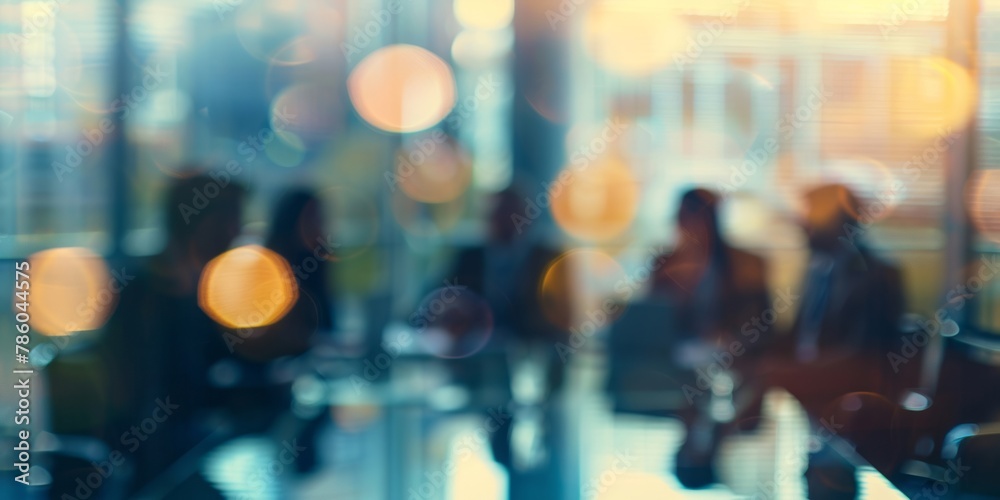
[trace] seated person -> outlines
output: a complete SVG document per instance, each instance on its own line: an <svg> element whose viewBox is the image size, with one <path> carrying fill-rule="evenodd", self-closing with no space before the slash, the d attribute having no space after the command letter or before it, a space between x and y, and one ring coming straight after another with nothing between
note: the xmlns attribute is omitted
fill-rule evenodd
<svg viewBox="0 0 1000 500"><path fill-rule="evenodd" d="M867 246L859 225L860 203L846 187L839 185L825 185L806 193L807 211L803 225L810 251L809 261L800 294L798 313L790 334L775 352L780 358L777 362L800 374L809 373L810 377L790 376L785 379L792 394L799 398L807 411L814 414L836 397L851 391L872 391L896 401L887 355L900 340L899 324L904 308L901 271L874 254Z"/></svg>
<svg viewBox="0 0 1000 500"><path fill-rule="evenodd" d="M221 394L209 384L210 367L217 361L231 355L222 336L222 328L205 314L198 304L198 284L203 269L208 262L227 250L240 231L244 189L235 183L220 189L219 194L198 211L188 211L196 191L216 182L208 175L197 175L177 180L169 189L165 205L167 239L164 249L136 274L135 280L123 289L118 308L108 324L101 344L110 395L110 415L106 439L114 446L126 443L119 437L155 412L158 416L169 406L171 414L148 439L126 448L137 465L131 492L139 488L167 470L168 466L200 443L211 431L208 417L222 410Z"/></svg>
<svg viewBox="0 0 1000 500"><path fill-rule="evenodd" d="M892 426L902 378L893 373L887 357L889 352L897 351L901 336L899 324L904 308L904 302L900 271L874 254L866 245L859 224L860 204L852 192L843 185L824 185L806 193L807 209L803 225L808 240L810 258L801 289L797 316L790 334L777 347L762 373L767 384L784 388L800 402L820 433L823 422L840 421L836 433L855 447L855 452L886 475L894 462L899 447ZM826 441L811 457L807 476L811 498L854 498L857 492L854 467Z"/></svg>
<svg viewBox="0 0 1000 500"><path fill-rule="evenodd" d="M544 351L548 357L550 390L555 390L561 383L561 363L552 347L555 342L565 342L568 318L553 318L552 311L545 309L539 297L540 284L548 267L559 255L558 251L528 242L528 235L519 233L511 215L525 213L525 201L513 190L509 189L496 195L489 221L489 239L485 245L460 249L449 275L457 286L466 288L480 297L488 304L493 320L493 345L508 348Z"/></svg>
<svg viewBox="0 0 1000 500"><path fill-rule="evenodd" d="M447 282L471 293L464 294L460 292L452 310L442 316L439 322L445 326L461 332L468 329L475 317L482 317L478 303L486 303L493 322L493 331L488 345L476 355L449 360L455 379L477 391L489 384L509 394L504 400L522 405L541 408L543 415L549 416L547 408L562 385L565 365L554 346L559 342L567 343L569 320L564 307L551 307L539 293L547 268L559 255L558 251L530 242L531 234L521 232L515 221L514 215L526 214L526 202L512 188L496 194L489 220L489 239L484 245L461 248L448 275ZM494 457L501 464L512 467L516 453L511 444L511 429L522 421L521 417L515 416L491 435ZM512 383L516 380L532 380L532 387ZM550 298L562 305L568 304L568 297ZM569 295L569 286L556 286L563 295ZM538 370L528 377L516 377L517 373L528 373L533 369ZM545 425L552 425L551 418L546 418ZM548 438L553 432L544 432Z"/></svg>
<svg viewBox="0 0 1000 500"><path fill-rule="evenodd" d="M715 380L706 380L706 376L730 374L735 384L749 379L762 345L768 341L758 332L748 337L744 327L753 318L759 316L769 307L765 263L761 258L730 246L722 236L718 220L719 196L705 189L692 189L682 196L677 218L679 236L676 248L658 260L661 264L653 281L653 294L671 302L676 312L674 331L664 333L678 336L680 343L677 359L663 361L676 364L687 371L682 389L689 402L679 414L688 432L677 458L677 476L687 487L703 487L716 481L712 465L719 442L720 419L711 417L709 410Z"/></svg>

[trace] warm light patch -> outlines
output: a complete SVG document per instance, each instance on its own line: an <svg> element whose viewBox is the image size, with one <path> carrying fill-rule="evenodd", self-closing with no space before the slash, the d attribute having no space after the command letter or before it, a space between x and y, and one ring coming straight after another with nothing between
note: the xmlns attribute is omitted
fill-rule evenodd
<svg viewBox="0 0 1000 500"><path fill-rule="evenodd" d="M512 22L514 11L514 0L454 0L454 7L455 17L463 27L472 29L495 30L508 26Z"/></svg>
<svg viewBox="0 0 1000 500"><path fill-rule="evenodd" d="M647 75L665 67L673 61L673 57L683 51L688 39L688 28L686 23L677 17L669 3L662 0L598 0L592 3L586 14L583 27L584 45L590 56L607 69L624 75L635 76Z"/></svg>
<svg viewBox="0 0 1000 500"><path fill-rule="evenodd" d="M351 101L359 114L370 124L380 129L392 132L413 132L429 128L445 118L454 106L456 98L455 82L450 66L437 56L423 48L401 44L386 47L373 52L358 64L349 77L348 88Z"/></svg>
<svg viewBox="0 0 1000 500"><path fill-rule="evenodd" d="M950 135L954 130L963 128L974 113L978 97L978 87L972 75L964 68L946 59L926 57L897 60L891 66L892 73L891 106L893 128L902 135L920 139L932 138Z"/></svg>
<svg viewBox="0 0 1000 500"><path fill-rule="evenodd" d="M898 0L816 0L808 15L815 17L818 21L829 23L858 24L877 24L905 15L908 21L942 21L947 19L949 8L949 0L923 0L912 2L898 2Z"/></svg>
<svg viewBox="0 0 1000 500"><path fill-rule="evenodd" d="M630 226L636 215L639 193L635 180L627 165L614 158L604 158L582 168L570 166L555 180L549 192L552 213L557 224L567 233L582 240L599 242L611 240L623 234Z"/></svg>
<svg viewBox="0 0 1000 500"><path fill-rule="evenodd" d="M982 170L974 173L967 183L966 188L966 197L970 218L977 231L985 238L994 241L1000 242L1000 170Z"/></svg>
<svg viewBox="0 0 1000 500"><path fill-rule="evenodd" d="M613 257L603 251L595 249L579 249L567 252L555 259L547 268L538 289L538 299L544 314L548 321L563 328L577 328L589 320L592 328L600 328L609 324L620 315L622 309L618 303L621 299L615 288L620 285L627 276L621 264Z"/></svg>
<svg viewBox="0 0 1000 500"><path fill-rule="evenodd" d="M29 257L30 267L30 324L33 329L47 335L56 336L97 329L105 323L117 304L119 294L124 284L113 279L103 259L90 251L82 248L57 248L36 253Z"/></svg>
<svg viewBox="0 0 1000 500"><path fill-rule="evenodd" d="M210 261L203 271L199 285L198 296L199 306L216 322L229 328L250 328L271 325L285 316L298 299L298 288L288 262L275 252L256 245L250 245L231 250Z"/></svg>
<svg viewBox="0 0 1000 500"><path fill-rule="evenodd" d="M682 493L675 490L662 478L650 474L630 473L619 473L613 470L601 474L601 484L606 487L596 495L596 500L655 500L667 498L678 498Z"/></svg>
<svg viewBox="0 0 1000 500"><path fill-rule="evenodd" d="M414 200L427 203L442 203L454 200L467 190L472 177L471 159L438 132L418 141L397 156L395 179L401 190ZM436 136L442 140L435 140Z"/></svg>

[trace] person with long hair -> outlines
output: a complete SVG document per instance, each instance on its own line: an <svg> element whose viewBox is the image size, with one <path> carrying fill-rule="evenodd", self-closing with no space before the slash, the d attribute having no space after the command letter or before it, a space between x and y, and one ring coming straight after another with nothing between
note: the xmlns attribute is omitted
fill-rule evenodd
<svg viewBox="0 0 1000 500"><path fill-rule="evenodd" d="M729 427L734 413L747 414L746 410L734 408L728 414L710 409L720 387L727 387L733 402L733 387L752 379L756 359L769 338L747 338L742 331L744 325L767 309L769 302L766 283L766 266L762 258L731 246L723 237L719 222L719 196L708 190L699 188L687 191L682 195L677 215L678 238L674 250L656 260L660 263L652 284L653 294L671 304L675 317L667 335L674 336L676 346L674 359L664 361L674 365L682 374L682 391L687 401L678 414L687 429L687 437L677 453L675 472L681 483L690 488L704 487L716 482L714 463L722 431ZM740 347L732 353L734 344Z"/></svg>
<svg viewBox="0 0 1000 500"><path fill-rule="evenodd" d="M336 257L332 252L334 244L325 230L323 201L312 191L304 188L289 190L281 197L274 212L265 246L285 258L293 268L300 295L299 300L289 317L302 323L301 327L320 332L329 332L337 325L332 291L329 283L332 278L331 263Z"/></svg>
<svg viewBox="0 0 1000 500"><path fill-rule="evenodd" d="M275 324L268 327L264 335L264 342L247 352L248 356L265 360L284 355L296 355L304 353L314 346L317 336L332 335L337 325L335 297L330 281L334 278L332 264L335 260L336 244L327 230L322 199L313 191L306 188L297 188L288 191L279 199L274 210L269 233L264 245L286 259L291 267L299 292L297 301L287 315ZM295 466L299 472L313 471L318 464L318 435L328 420L326 411L310 417L297 417L295 437L305 444L305 449L296 457ZM291 386L285 385L273 389L275 409L290 410L292 402Z"/></svg>

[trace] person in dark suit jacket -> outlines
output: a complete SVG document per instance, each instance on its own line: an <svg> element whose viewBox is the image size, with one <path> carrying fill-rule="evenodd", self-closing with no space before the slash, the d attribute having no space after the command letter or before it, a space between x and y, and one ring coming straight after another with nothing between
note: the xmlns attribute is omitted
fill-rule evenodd
<svg viewBox="0 0 1000 500"><path fill-rule="evenodd" d="M711 414L714 385L726 378L735 384L749 380L763 347L770 337L759 331L748 337L744 327L769 308L765 260L750 253L730 246L721 234L718 218L719 196L705 189L692 189L683 194L677 216L679 237L674 250L658 259L660 265L652 283L653 293L671 303L676 316L669 335L677 337L678 347L676 359L667 361L681 368L681 380L687 403L678 413L687 430L687 437L678 452L675 472L681 483L690 488L703 487L715 482L714 463L722 431L732 417Z"/></svg>
<svg viewBox="0 0 1000 500"><path fill-rule="evenodd" d="M777 357L764 372L771 380L768 384L783 387L799 401L817 428L839 421L832 431L849 442L855 451L886 475L899 460L899 434L895 409L904 379L893 373L886 355L896 349L902 338L899 325L904 309L902 277L898 269L877 256L865 244L861 222L863 209L854 194L844 185L831 184L815 188L805 195L807 209L803 226L808 240L810 256L799 298L798 313L791 332L776 351ZM825 442L811 457L806 475L811 498L855 498L857 490L854 468L843 456Z"/></svg>
<svg viewBox="0 0 1000 500"><path fill-rule="evenodd" d="M804 223L810 251L810 257L801 289L797 316L791 331L780 352L786 365L813 372L822 380L806 380L801 377L792 377L790 387L808 411L817 412L831 399L848 392L865 390L891 397L897 395L898 389L887 371L886 355L900 340L899 323L905 309L901 272L869 249L859 222L861 205L849 189L841 185L824 185L808 192L805 196L808 208ZM837 377L821 377L824 372Z"/></svg>
<svg viewBox="0 0 1000 500"><path fill-rule="evenodd" d="M205 439L213 430L208 418L224 411L222 393L210 384L211 368L216 362L231 356L223 336L223 329L198 306L198 286L202 271L209 261L226 251L240 232L244 189L235 182L218 189L218 194L203 206L192 201L206 186L219 184L207 174L178 179L169 187L164 206L167 240L164 249L143 265L132 282L122 290L119 306L105 328L101 346L110 397L106 440L114 446L124 445L136 467L130 494L166 471L169 466ZM170 407L170 417L159 424L155 433L140 441L125 435L154 412L160 415Z"/></svg>

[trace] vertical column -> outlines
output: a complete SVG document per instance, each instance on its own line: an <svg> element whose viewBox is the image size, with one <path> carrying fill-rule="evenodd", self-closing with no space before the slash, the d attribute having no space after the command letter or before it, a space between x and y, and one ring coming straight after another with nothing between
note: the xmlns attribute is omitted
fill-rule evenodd
<svg viewBox="0 0 1000 500"><path fill-rule="evenodd" d="M116 132L110 144L108 159L109 193L111 198L108 203L109 211L109 238L110 246L109 257L116 260L124 257L124 243L129 221L128 217L130 196L127 178L134 156L128 143L126 124L119 113L112 113L109 119L113 121L113 128ZM129 92L133 77L128 48L130 44L128 17L131 0L117 0L117 11L115 15L115 37L113 63L113 77L111 87L111 96L118 96Z"/></svg>
<svg viewBox="0 0 1000 500"><path fill-rule="evenodd" d="M945 234L945 285L950 286L965 281L965 265L971 253L971 239L965 207L965 184L977 162L976 139L979 121L978 112L969 121L965 129L957 132L957 140L945 155L945 209L942 229ZM978 31L979 2L968 0L951 0L947 28L946 56L973 75L977 75ZM935 386L944 351L942 336L934 336L925 352L921 381L923 387ZM960 322L968 317L967 309L961 312L965 317L955 318Z"/></svg>
<svg viewBox="0 0 1000 500"><path fill-rule="evenodd" d="M577 5L574 1L542 0L518 0L515 7L514 30L515 35L513 64L514 98L512 108L512 153L514 178L523 181L527 190L523 195L533 198L542 191L541 183L553 179L565 162L564 141L569 114L566 96L570 93L570 45L573 32L572 26L584 15L586 4ZM547 213L537 223L547 228L552 223Z"/></svg>

